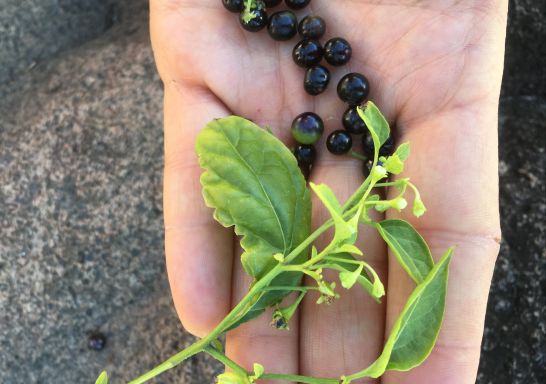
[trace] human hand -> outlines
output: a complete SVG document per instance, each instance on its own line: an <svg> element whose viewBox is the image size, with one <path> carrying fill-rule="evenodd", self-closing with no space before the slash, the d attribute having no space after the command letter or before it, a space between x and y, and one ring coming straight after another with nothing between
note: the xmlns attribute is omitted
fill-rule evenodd
<svg viewBox="0 0 546 384"><path fill-rule="evenodd" d="M235 17L224 9L219 0L151 0L151 35L157 64L165 86L165 153L164 198L167 266L175 305L186 330L202 337L221 320L247 290L250 281L242 269L238 257L241 252L231 229L220 228L204 204L199 183L200 168L194 150L195 136L211 119L235 113L271 127L276 136L291 144L290 125L296 114L313 110L324 119L327 132L340 128L341 115L346 108L335 94L335 84L347 72L361 72L369 78L372 90L370 96L396 126L397 142L411 141L412 152L403 175L410 178L419 188L429 211L418 221L403 213L398 215L412 223L426 239L437 258L449 245L458 245L451 265L446 314L440 337L429 359L421 366L407 373L389 372L382 377L382 383L474 383L478 364L486 304L499 238L497 155L497 110L502 71L507 0L438 1L434 0L366 1L348 0L340 1L314 0L298 17L311 11L327 20L327 37L344 36L353 46L353 58L347 66L333 70L330 88L318 98L307 95L302 88L303 70L294 64L290 55L295 41L274 43L265 32L254 34L243 31ZM379 272L388 292L383 305L378 305L362 291L350 290L330 306L317 306L313 297L303 303L298 319L294 319L289 333L275 330L263 318L250 322L227 334L227 355L248 369L254 361L265 365L267 371L333 377L363 369L380 354L384 339L414 285L389 254L382 240L370 230L364 230L357 244L365 253L367 261ZM311 180L328 183L342 200L354 191L362 181L362 162L329 154L324 147L325 136L317 145L319 155ZM313 222L322 223L328 216L319 202L314 201Z"/></svg>

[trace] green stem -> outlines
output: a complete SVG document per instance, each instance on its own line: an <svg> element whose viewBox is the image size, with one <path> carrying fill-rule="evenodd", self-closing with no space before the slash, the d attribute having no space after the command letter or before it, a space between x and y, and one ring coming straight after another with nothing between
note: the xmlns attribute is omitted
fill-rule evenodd
<svg viewBox="0 0 546 384"><path fill-rule="evenodd" d="M128 383L131 384L141 384L176 366L188 358L198 353L202 352L203 348L208 344L205 339L201 339L187 348L176 354L164 362L148 372L134 380Z"/></svg>
<svg viewBox="0 0 546 384"><path fill-rule="evenodd" d="M305 274L309 276L318 282L319 280L320 282L320 276L316 273L312 271L307 269L304 265L300 266L301 265L295 265L293 266L284 266L283 269L286 272L296 272Z"/></svg>
<svg viewBox="0 0 546 384"><path fill-rule="evenodd" d="M141 384L178 365L188 358L196 354L201 352L213 341L240 318L241 311L244 310L248 303L268 285L277 276L283 272L284 264L278 264L263 277L256 282L245 296L230 312L207 336L174 355L167 360L143 375L127 384ZM301 243L285 257L285 263L289 263L299 255L333 224L333 220L328 220L305 240Z"/></svg>
<svg viewBox="0 0 546 384"><path fill-rule="evenodd" d="M343 263L352 264L360 264L363 262L358 260L345 259L337 257L330 256L326 256L324 260L329 261L339 262Z"/></svg>
<svg viewBox="0 0 546 384"><path fill-rule="evenodd" d="M215 349L216 348L207 347L204 351L211 356L223 364L228 367L234 372L243 376L248 376L249 372L235 362L229 358L223 353Z"/></svg>
<svg viewBox="0 0 546 384"><path fill-rule="evenodd" d="M204 351L206 347L234 324L241 316L249 303L267 287L273 279L286 270L286 266L309 247L315 240L333 225L333 220L331 218L317 229L295 248L285 257L284 262L277 265L263 277L256 282L245 296L215 328L210 334L171 357L145 374L127 384L141 384L178 365L188 358L196 354ZM364 201L371 191L375 183L368 177L357 190L348 200L343 207L344 213L344 217L349 215L358 207L354 205L355 201ZM321 260L324 256L328 247L319 254L299 267L301 267L315 263ZM331 381L309 381L299 380L303 383L339 383L339 380L327 379L323 379ZM377 153L374 159L374 167L377 162ZM296 377L296 381L306 377ZM287 380L295 380L288 378Z"/></svg>
<svg viewBox="0 0 546 384"><path fill-rule="evenodd" d="M311 286L301 286L297 287L293 286L270 286L262 289L262 292L271 291L286 291L284 290L291 291L295 291L306 292L310 290L317 290L317 287Z"/></svg>
<svg viewBox="0 0 546 384"><path fill-rule="evenodd" d="M341 380L332 378L320 378L295 375L265 373L259 378L262 379L295 381L300 383L319 384L339 384ZM247 371L242 367L221 352L211 347L206 347L205 352L232 370L232 371L244 376L252 375L252 373Z"/></svg>
<svg viewBox="0 0 546 384"><path fill-rule="evenodd" d="M337 384L341 383L341 379L331 378L321 378L302 376L298 375L278 374L266 374L261 375L260 379L278 380L282 380L300 383L311 384Z"/></svg>

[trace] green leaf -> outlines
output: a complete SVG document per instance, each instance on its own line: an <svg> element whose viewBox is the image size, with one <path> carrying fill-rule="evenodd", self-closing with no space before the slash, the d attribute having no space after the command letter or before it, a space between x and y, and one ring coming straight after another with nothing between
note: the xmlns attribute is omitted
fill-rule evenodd
<svg viewBox="0 0 546 384"><path fill-rule="evenodd" d="M108 376L106 371L103 371L99 376L96 381L95 384L108 384Z"/></svg>
<svg viewBox="0 0 546 384"><path fill-rule="evenodd" d="M417 284L421 283L427 276L434 265L431 253L426 243L419 233L407 222L402 220L393 219L383 221L375 224L375 226L381 236L395 255L400 264Z"/></svg>
<svg viewBox="0 0 546 384"><path fill-rule="evenodd" d="M352 244L344 244L339 247L338 246L335 250L336 253L345 253L343 252L354 254L361 256L363 255L362 251L359 248Z"/></svg>
<svg viewBox="0 0 546 384"><path fill-rule="evenodd" d="M298 167L296 159L287 147L275 137L248 120L235 116L211 121L198 135L196 146L200 164L206 171L200 176L206 205L215 209L214 214L215 219L226 227L234 226L236 235L242 236L241 245L244 251L241 257L244 270L258 280L278 264L279 253L285 256L309 236L310 231L311 215L311 198L305 180ZM263 313L264 309L281 301L290 291L272 291L262 294L244 317L237 322L233 327L256 317ZM301 274L293 273L286 273L278 276L270 284L281 286L294 286L300 283ZM293 263L302 263L307 257L307 249L293 260Z"/></svg>
<svg viewBox="0 0 546 384"><path fill-rule="evenodd" d="M401 161L405 162L409 156L410 152L410 144L409 142L405 142L405 143L400 144L396 150L395 153L399 158Z"/></svg>
<svg viewBox="0 0 546 384"><path fill-rule="evenodd" d="M286 255L309 235L310 228L311 206L310 194L296 161L289 149L275 137L248 120L234 116L211 121L198 135L196 146L200 164L205 170L201 177L204 197L207 205L215 209L214 216L225 227L235 226L236 234L242 236L241 245L243 249L242 262L247 274L259 279L278 263L273 256L278 253ZM296 261L300 261L307 255L304 251Z"/></svg>
<svg viewBox="0 0 546 384"><path fill-rule="evenodd" d="M352 219L348 221L345 221L342 216L343 209L341 205L332 190L327 185L310 183L311 188L316 195L317 195L329 212L334 222L335 230L334 238L331 242L336 245L347 244L353 244L356 240L358 229L358 220L360 213L356 217L356 221Z"/></svg>
<svg viewBox="0 0 546 384"><path fill-rule="evenodd" d="M407 371L421 364L429 355L436 342L441 326L444 315L448 276L448 268L453 251L451 247L434 267L423 282L417 286L409 298L402 312L393 327L380 357L370 366L363 371L348 377L353 378L369 377L376 378L380 376L387 370Z"/></svg>
<svg viewBox="0 0 546 384"><path fill-rule="evenodd" d="M359 116L363 119L369 130L372 136L374 143L375 148L377 153L379 149L385 142L388 138L390 134L390 130L389 125L384 116L373 102L368 101L364 108L360 107L357 109Z"/></svg>

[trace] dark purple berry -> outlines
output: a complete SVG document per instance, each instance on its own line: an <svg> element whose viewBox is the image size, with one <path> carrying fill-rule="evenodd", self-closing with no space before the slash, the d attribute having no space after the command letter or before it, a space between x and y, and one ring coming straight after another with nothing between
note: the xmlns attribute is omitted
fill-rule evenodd
<svg viewBox="0 0 546 384"><path fill-rule="evenodd" d="M297 65L307 68L319 64L322 59L323 55L323 49L319 41L311 39L304 39L297 44L294 48L292 56L293 56L293 59Z"/></svg>
<svg viewBox="0 0 546 384"><path fill-rule="evenodd" d="M233 12L237 13L243 11L244 7L244 0L222 0L224 7L231 12Z"/></svg>
<svg viewBox="0 0 546 384"><path fill-rule="evenodd" d="M318 65L307 69L304 79L304 88L307 93L311 95L317 95L325 91L329 83L330 79L330 74L329 70L325 67L321 65Z"/></svg>
<svg viewBox="0 0 546 384"><path fill-rule="evenodd" d="M393 154L395 150L395 142L393 137L391 134L383 144L380 149L379 154L381 156L389 156Z"/></svg>
<svg viewBox="0 0 546 384"><path fill-rule="evenodd" d="M372 136L368 133L369 134L364 135L362 140L363 144L363 150L366 155L370 158L374 158L374 144ZM392 134L385 142L381 147L379 151L379 156L389 156L393 154L395 149L395 143Z"/></svg>
<svg viewBox="0 0 546 384"><path fill-rule="evenodd" d="M334 66L341 66L349 62L352 55L352 49L349 43L345 39L341 38L333 38L326 43L324 47L324 57L328 63Z"/></svg>
<svg viewBox="0 0 546 384"><path fill-rule="evenodd" d="M332 154L339 155L347 153L351 149L352 145L352 139L350 135L347 131L343 130L336 130L329 135L326 142L327 148Z"/></svg>
<svg viewBox="0 0 546 384"><path fill-rule="evenodd" d="M306 165L313 165L316 158L316 150L314 146L305 144L298 144L294 150L294 155L296 158L299 166Z"/></svg>
<svg viewBox="0 0 546 384"><path fill-rule="evenodd" d="M283 1L281 0L263 0L267 8L272 8L277 6Z"/></svg>
<svg viewBox="0 0 546 384"><path fill-rule="evenodd" d="M247 20L247 13L244 11L240 13L239 19L242 26L245 30L252 32L256 32L261 30L267 26L268 22L268 17L264 3L261 0L257 0L254 7L251 10L251 18Z"/></svg>
<svg viewBox="0 0 546 384"><path fill-rule="evenodd" d="M352 106L358 105L365 101L368 96L370 89L369 83L366 77L361 74L357 73L349 73L342 78L339 83L337 88L337 92L340 99Z"/></svg>
<svg viewBox="0 0 546 384"><path fill-rule="evenodd" d="M296 35L297 31L297 17L292 11L286 10L284 11L277 12L270 16L268 26L268 32L271 37L275 40L280 41L285 41L290 39Z"/></svg>
<svg viewBox="0 0 546 384"><path fill-rule="evenodd" d="M305 179L305 180L309 180L312 168L311 165L305 164L300 164L298 166Z"/></svg>
<svg viewBox="0 0 546 384"><path fill-rule="evenodd" d="M326 29L326 25L324 19L319 16L309 15L299 22L298 30L299 34L304 38L309 39L320 39L325 33Z"/></svg>
<svg viewBox="0 0 546 384"><path fill-rule="evenodd" d="M305 8L310 2L312 0L285 0L286 5L290 8L297 10Z"/></svg>
<svg viewBox="0 0 546 384"><path fill-rule="evenodd" d="M88 348L96 351L100 351L103 350L106 344L106 339L105 335L99 332L95 332L88 336Z"/></svg>
<svg viewBox="0 0 546 384"><path fill-rule="evenodd" d="M322 119L316 114L312 112L305 112L296 117L293 122L291 127L291 131L294 138L298 143L305 144L313 144L318 141L322 134L324 130L324 125Z"/></svg>
<svg viewBox="0 0 546 384"><path fill-rule="evenodd" d="M367 127L365 123L358 114L357 107L349 107L345 112L342 118L342 122L345 129L352 134L362 134L367 132Z"/></svg>

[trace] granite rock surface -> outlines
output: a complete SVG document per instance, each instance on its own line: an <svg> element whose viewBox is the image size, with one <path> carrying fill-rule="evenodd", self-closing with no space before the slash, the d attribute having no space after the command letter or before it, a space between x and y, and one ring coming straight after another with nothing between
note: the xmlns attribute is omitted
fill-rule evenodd
<svg viewBox="0 0 546 384"><path fill-rule="evenodd" d="M194 341L180 326L170 298L163 259L161 185L162 153L161 85L155 69L149 43L146 1L140 0L4 0L0 13L0 384L91 383L103 368L114 373L115 382L125 382ZM536 384L546 382L546 222L546 1L511 0L506 65L500 112L501 200L503 243L491 290L478 383L483 384ZM183 366L160 377L155 383L208 384L221 367L200 355ZM103 332L107 341L102 352L87 348L89 334Z"/></svg>

